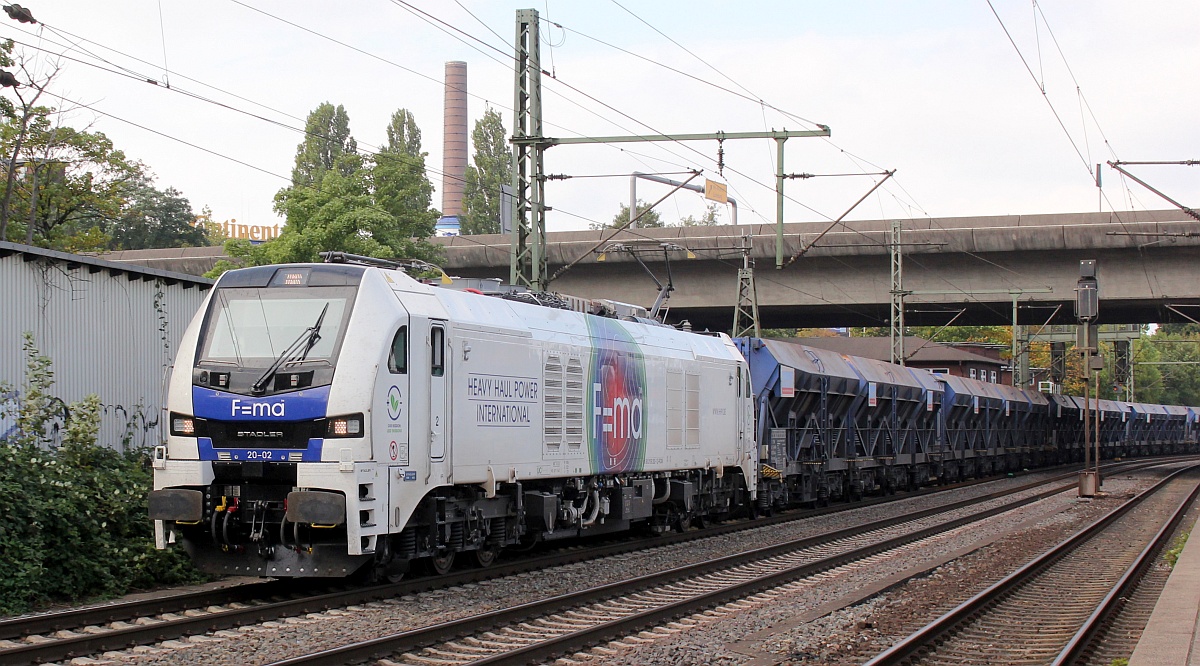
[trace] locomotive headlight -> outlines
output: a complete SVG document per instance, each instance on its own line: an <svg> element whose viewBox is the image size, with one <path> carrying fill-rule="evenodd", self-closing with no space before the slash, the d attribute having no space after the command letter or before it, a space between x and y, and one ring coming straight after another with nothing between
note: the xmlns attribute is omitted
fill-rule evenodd
<svg viewBox="0 0 1200 666"><path fill-rule="evenodd" d="M170 435L183 436L191 437L196 435L195 422L193 417L172 412L170 415Z"/></svg>
<svg viewBox="0 0 1200 666"><path fill-rule="evenodd" d="M327 430L326 437L331 438L358 438L363 436L363 414L354 414L351 415L329 418L327 422Z"/></svg>

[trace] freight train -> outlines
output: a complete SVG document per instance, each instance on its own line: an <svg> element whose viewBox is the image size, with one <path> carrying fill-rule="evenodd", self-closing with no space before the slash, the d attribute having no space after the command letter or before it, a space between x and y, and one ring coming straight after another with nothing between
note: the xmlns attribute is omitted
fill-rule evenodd
<svg viewBox="0 0 1200 666"><path fill-rule="evenodd" d="M448 288L412 278L398 264L332 253L325 263L252 267L227 272L219 279L185 333L167 389L168 440L155 450L149 507L159 549L181 543L201 571L282 577L401 577L414 562L443 574L460 560L487 567L500 551L558 539L623 531L684 529L691 523L855 497L1083 458L1081 400L941 375L780 341L691 332L663 325L635 306L533 293L479 281L476 288ZM1105 456L1158 454L1196 449L1198 409L1095 400Z"/></svg>

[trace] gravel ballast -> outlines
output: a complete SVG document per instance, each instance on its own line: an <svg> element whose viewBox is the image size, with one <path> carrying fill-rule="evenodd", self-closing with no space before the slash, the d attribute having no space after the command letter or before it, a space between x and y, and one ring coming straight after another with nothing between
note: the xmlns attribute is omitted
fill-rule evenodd
<svg viewBox="0 0 1200 666"><path fill-rule="evenodd" d="M573 656L570 660L636 664L725 663L858 663L1010 571L1037 553L1150 484L1160 475L1144 473L1105 479L1105 497L1082 501L1070 491L874 558L868 565L852 565L680 622L686 629L645 636L592 653ZM172 641L93 657L104 662L146 664L260 664L477 614L798 538L939 506L1048 477L1049 473L1039 473L763 528L656 549L649 537L647 550L493 580Z"/></svg>

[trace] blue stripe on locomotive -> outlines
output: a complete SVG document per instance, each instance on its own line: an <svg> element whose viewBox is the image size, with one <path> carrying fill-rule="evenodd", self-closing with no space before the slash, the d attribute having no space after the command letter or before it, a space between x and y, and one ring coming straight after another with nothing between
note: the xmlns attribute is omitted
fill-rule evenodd
<svg viewBox="0 0 1200 666"><path fill-rule="evenodd" d="M241 395L193 386L192 392L194 416L212 421L286 423L310 421L326 417L330 386L325 386L262 398ZM211 437L197 437L199 460L219 461L314 462L320 461L322 456L323 438L310 438L305 449L279 449L264 447L215 449Z"/></svg>
<svg viewBox="0 0 1200 666"><path fill-rule="evenodd" d="M197 441L200 460L219 461L308 462L321 462L323 439L317 438L309 439L306 449L237 448L225 448L217 449L213 446L211 438L205 437L198 437ZM301 454L295 458L292 454Z"/></svg>
<svg viewBox="0 0 1200 666"><path fill-rule="evenodd" d="M261 398L236 394L193 386L192 392L194 415L199 418L223 421L261 421L292 422L312 420L326 417L330 386L325 386Z"/></svg>

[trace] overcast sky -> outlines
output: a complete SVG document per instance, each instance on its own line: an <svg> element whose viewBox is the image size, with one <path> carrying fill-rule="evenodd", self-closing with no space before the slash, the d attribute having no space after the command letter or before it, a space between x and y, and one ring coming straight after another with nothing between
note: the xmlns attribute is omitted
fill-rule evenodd
<svg viewBox="0 0 1200 666"><path fill-rule="evenodd" d="M502 112L511 132L514 10L534 4L545 20L541 31L544 67L560 80L544 80L546 134L553 136L813 129L816 122L831 127L833 137L793 139L787 143L787 173L852 174L897 169L896 178L863 203L849 219L882 219L1168 208L1166 203L1103 166L1103 200L1088 167L1109 160L1200 160L1200 39L1200 4L1192 0L1031 2L1006 0L763 2L593 0L589 2L415 1L411 4L495 48L441 31L400 3L372 0L339 2L24 0L44 28L1 22L0 36L18 40L40 74L48 70L47 54L65 54L51 90L80 107L67 122L77 127L89 124L155 173L159 188L175 187L199 210L209 205L216 219L263 225L277 224L271 199L288 181L305 116L322 101L345 105L361 149L378 148L393 110L410 108L421 128L437 207L441 202L443 66L448 59L468 62L471 124L490 104ZM744 223L775 221L772 140L726 141L724 177L717 173L715 142L556 147L547 152L546 171L577 176L703 169L705 177L727 181ZM585 229L590 221L609 221L629 195L627 176L552 182L548 185L549 230ZM837 218L873 185L870 175L788 181L787 222ZM1134 171L1186 205L1200 206L1200 166L1143 166ZM684 192L659 206L665 220L702 212L700 195ZM652 202L668 192L665 185L641 184L638 196ZM664 68L662 64L738 93L741 97ZM80 63L129 70L132 78Z"/></svg>

